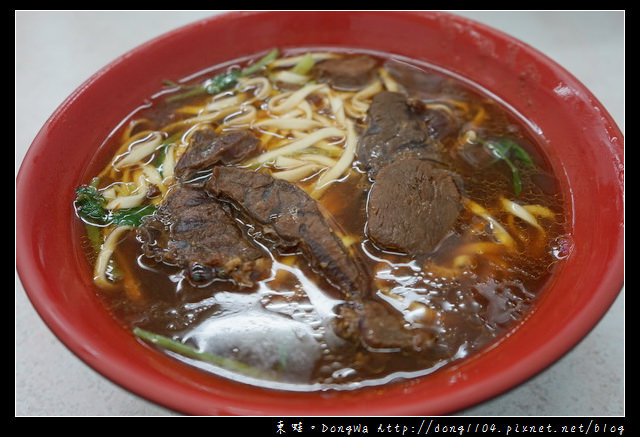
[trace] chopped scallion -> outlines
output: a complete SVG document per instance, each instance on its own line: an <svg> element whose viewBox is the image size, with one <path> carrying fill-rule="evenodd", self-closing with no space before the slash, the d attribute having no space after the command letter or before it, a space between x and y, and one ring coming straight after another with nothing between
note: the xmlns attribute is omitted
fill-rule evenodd
<svg viewBox="0 0 640 437"><path fill-rule="evenodd" d="M227 90L236 84L239 78L250 75L260 70L278 57L279 53L279 49L273 49L268 53L253 64L239 71L235 70L228 73L219 74L206 80L201 84L190 87L185 87L186 91L169 97L166 101L173 101L201 94L208 94L212 95ZM172 81L165 80L166 83L172 86L182 86Z"/></svg>
<svg viewBox="0 0 640 437"><path fill-rule="evenodd" d="M301 57L301 58L292 69L291 71L297 74L304 75L308 73L314 66L315 62L311 53L308 53Z"/></svg>
<svg viewBox="0 0 640 437"><path fill-rule="evenodd" d="M210 363L223 368L250 376L265 378L273 377L270 373L256 368L241 362L214 354L199 351L195 348L189 345L155 333L137 327L133 329L134 335L149 343L184 356Z"/></svg>
<svg viewBox="0 0 640 437"><path fill-rule="evenodd" d="M511 169L514 193L518 196L522 191L522 183L520 171L511 158L514 158L528 166L533 166L533 161L531 157L517 142L510 138L506 137L499 137L486 140L480 140L481 144L488 148L497 161L503 161Z"/></svg>
<svg viewBox="0 0 640 437"><path fill-rule="evenodd" d="M241 76L247 76L256 72L263 68L276 59L279 55L279 50L277 49L273 49L263 57L255 63L247 67L241 71Z"/></svg>

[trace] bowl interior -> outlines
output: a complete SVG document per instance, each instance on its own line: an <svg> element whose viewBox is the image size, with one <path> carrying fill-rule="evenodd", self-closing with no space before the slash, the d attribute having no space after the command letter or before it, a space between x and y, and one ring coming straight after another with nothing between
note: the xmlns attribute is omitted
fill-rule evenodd
<svg viewBox="0 0 640 437"><path fill-rule="evenodd" d="M38 313L63 343L81 359L108 378L135 393L173 409L190 414L285 414L344 415L443 414L477 403L510 388L554 362L580 340L601 318L621 289L623 274L623 136L602 105L569 73L538 52L504 34L462 18L443 13L365 12L237 12L213 17L162 36L121 57L94 75L59 107L36 137L21 167L16 186L16 260L21 280ZM498 344L461 363L424 378L382 388L331 394L281 392L256 388L202 374L144 346L109 316L94 294L90 270L74 237L73 188L84 182L85 170L116 125L148 97L159 90L164 79L183 77L222 62L270 49L311 46L364 49L406 56L442 68L486 91L523 119L539 139L560 179L571 217L572 250L527 320ZM74 145L70 152L70 135Z"/></svg>

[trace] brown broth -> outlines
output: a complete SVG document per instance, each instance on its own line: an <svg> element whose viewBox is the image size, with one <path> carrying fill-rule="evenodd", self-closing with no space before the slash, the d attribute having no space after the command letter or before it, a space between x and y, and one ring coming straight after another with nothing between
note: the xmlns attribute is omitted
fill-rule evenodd
<svg viewBox="0 0 640 437"><path fill-rule="evenodd" d="M488 121L481 128L495 136L507 135L517 139L535 161L534 169L522 168L523 193L517 197L518 204L543 205L555 214L553 219L542 219L545 239L541 239L540 231L499 207L500 197L513 198L512 175L506 165L487 165L478 170L456 153L446 153L446 165L461 177L467 198L491 211L492 217L507 227L518 241L512 252L493 247L482 256L472 255L467 266L451 267L462 246L492 240L488 224L480 217L465 208L454 227L435 252L416 260L383 250L367 239L365 233L368 188L372 184L365 173L357 169L341 182L333 184L319 201L338 232L353 237L349 250L365 262L376 291L372 297L397 309L407 320L431 330L438 340L430 349L414 352L370 350L360 344L344 341L331 332L332 308L341 301L340 294L319 274L311 270L301 255L273 253L273 275L250 288L241 288L229 281L218 280L205 287L191 286L179 268L154 261L144 256L134 233L130 233L117 247L114 258L140 286L140 294L116 282L115 287L99 292L106 306L116 319L128 327L137 327L193 345L200 350L224 356L277 374L277 379L260 380L243 376L222 368L173 354L177 358L207 371L254 384L298 390L359 387L430 373L452 362L465 358L496 340L519 323L534 305L556 266L566 233L563 202L551 169L526 126L504 108L481 93L451 79L441 94L463 101L471 108L484 108ZM139 115L148 116L152 124L171 118L172 108L164 106L161 94ZM443 150L451 152L456 135L442 141ZM459 126L473 122L470 110ZM109 147L116 151L120 144L114 139ZM113 182L103 178L102 187ZM191 101L195 106L201 97Z"/></svg>

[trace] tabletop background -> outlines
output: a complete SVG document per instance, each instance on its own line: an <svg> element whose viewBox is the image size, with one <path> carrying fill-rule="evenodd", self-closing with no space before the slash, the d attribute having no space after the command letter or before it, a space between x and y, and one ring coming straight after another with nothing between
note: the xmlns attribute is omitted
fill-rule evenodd
<svg viewBox="0 0 640 437"><path fill-rule="evenodd" d="M15 11L15 168L16 176L26 151L40 128L68 95L99 69L130 49L167 31L222 11ZM16 273L15 282L15 416L176 416L180 414L149 402L115 385L94 371L66 349L43 323L31 305ZM456 414L462 416L623 416L625 412L624 337L624 289L605 316L587 337L555 364L518 387L500 396ZM624 132L624 72L625 12L618 11L450 11L490 25L522 40L550 57L576 76L604 105Z"/></svg>

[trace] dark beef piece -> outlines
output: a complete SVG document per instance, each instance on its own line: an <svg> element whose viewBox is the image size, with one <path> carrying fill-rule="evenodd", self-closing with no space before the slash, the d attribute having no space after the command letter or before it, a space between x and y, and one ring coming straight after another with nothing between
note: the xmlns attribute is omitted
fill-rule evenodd
<svg viewBox="0 0 640 437"><path fill-rule="evenodd" d="M453 116L444 110L431 108L428 103L414 98L409 98L408 103L416 114L423 120L428 137L432 140L441 142L447 138L455 140L462 126L461 120Z"/></svg>
<svg viewBox="0 0 640 437"><path fill-rule="evenodd" d="M371 189L368 205L368 215L367 232L373 241L384 248L413 255L425 254L433 250L455 223L461 208L461 196L452 174L447 171L434 168L430 163L416 159L404 159L385 166L379 172Z"/></svg>
<svg viewBox="0 0 640 437"><path fill-rule="evenodd" d="M378 63L374 58L364 55L356 55L350 56L348 55L343 57L327 59L319 62L314 66L312 71L320 82L327 82L334 88L347 91L354 91L362 88L369 84L373 77L373 73Z"/></svg>
<svg viewBox="0 0 640 437"><path fill-rule="evenodd" d="M176 114L176 110L185 105L183 100L179 99L166 101L161 105L153 105L146 111L145 118L149 120L153 125L158 127L165 126L178 120L179 118Z"/></svg>
<svg viewBox="0 0 640 437"><path fill-rule="evenodd" d="M462 125L461 119L449 115L446 111L429 108L428 104L438 100L441 96L456 96L464 102L467 98L467 91L461 88L458 83L442 74L424 69L396 60L389 60L383 65L391 77L397 81L403 93L409 96L408 101L418 116L424 121L429 137L440 141L447 137L452 137L456 136Z"/></svg>
<svg viewBox="0 0 640 437"><path fill-rule="evenodd" d="M365 300L361 302L350 302L342 304L337 308L333 325L335 334L350 342L362 342L367 348L380 349L390 349L410 351L419 351L432 346L435 340L433 333L423 327L409 327L401 313L390 308L381 302L370 300Z"/></svg>
<svg viewBox="0 0 640 437"><path fill-rule="evenodd" d="M176 165L175 172L178 179L183 180L187 180L192 177L199 171L211 168L215 165L220 164L230 164L237 163L258 148L259 141L250 131L246 130L232 131L227 133L219 134L211 129L203 129L195 132L192 137L189 146Z"/></svg>
<svg viewBox="0 0 640 437"><path fill-rule="evenodd" d="M384 63L384 67L392 78L398 82L407 94L420 98L426 97L431 98L441 93L449 80L443 75L428 71L418 67L396 60L389 60Z"/></svg>
<svg viewBox="0 0 640 437"><path fill-rule="evenodd" d="M240 168L219 166L215 168L211 178L205 187L213 195L229 201L238 207L242 214L252 222L260 226L264 235L272 239L277 247L297 248L306 256L312 266L322 274L347 296L356 296L364 291L364 278L357 264L350 258L340 240L333 232L313 199L303 190L292 183L274 178L266 174Z"/></svg>
<svg viewBox="0 0 640 437"><path fill-rule="evenodd" d="M268 273L271 263L269 255L248 241L231 215L227 205L215 199L202 189L186 186L177 186L167 196L164 202L155 213L144 218L142 224L138 229L138 236L146 256L185 269L188 278L196 285L205 284L216 278L233 280L241 286L251 286L254 282Z"/></svg>
<svg viewBox="0 0 640 437"><path fill-rule="evenodd" d="M403 94L394 92L381 92L374 97L368 112L368 127L359 140L357 158L367 171L374 175L383 166L402 157L414 157L424 159L438 159L438 153L426 130L425 123L414 112Z"/></svg>

